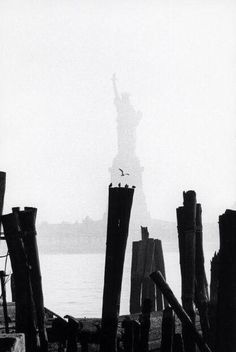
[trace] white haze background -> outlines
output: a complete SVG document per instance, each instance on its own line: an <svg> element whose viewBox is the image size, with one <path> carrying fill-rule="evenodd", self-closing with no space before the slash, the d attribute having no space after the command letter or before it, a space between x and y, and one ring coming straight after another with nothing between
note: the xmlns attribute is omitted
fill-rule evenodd
<svg viewBox="0 0 236 352"><path fill-rule="evenodd" d="M59 222L64 221L72 222L81 221L86 215L99 220L107 208L107 187L110 181L109 168L117 151L116 118L111 79L112 74L116 71L118 88L131 94L131 101L136 110L142 110L143 116L137 131L137 153L144 168L143 184L149 210L154 218L175 221L175 208L182 203L182 190L195 189L202 205L204 221L217 221L220 213L235 203L236 197L236 119L236 3L232 0L178 1L90 0L39 0L1 0L0 5L0 117L0 169L7 172L7 187L5 201L5 212L18 205L31 205L39 208L39 221Z"/></svg>

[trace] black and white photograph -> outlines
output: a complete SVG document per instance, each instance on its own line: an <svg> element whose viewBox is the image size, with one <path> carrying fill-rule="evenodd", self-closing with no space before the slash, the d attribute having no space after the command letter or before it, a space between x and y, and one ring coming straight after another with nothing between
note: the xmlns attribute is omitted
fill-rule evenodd
<svg viewBox="0 0 236 352"><path fill-rule="evenodd" d="M32 0L0 0L0 298L0 352L236 352L236 2L232 0Z"/></svg>

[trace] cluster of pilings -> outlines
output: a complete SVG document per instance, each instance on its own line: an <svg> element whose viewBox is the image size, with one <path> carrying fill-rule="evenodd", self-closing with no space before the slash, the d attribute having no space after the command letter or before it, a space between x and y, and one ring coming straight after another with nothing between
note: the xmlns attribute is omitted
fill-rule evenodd
<svg viewBox="0 0 236 352"><path fill-rule="evenodd" d="M171 289L165 281L164 270L157 269L157 263L155 259L155 240L150 239L147 228L142 228L142 240L133 243L133 249L131 283L131 296L130 307L131 313L140 312L142 304L149 305L146 322L145 342L140 350L140 322L127 318L123 321L124 337L123 343L125 351L148 351L148 336L150 325L151 300L157 300L153 293L153 287L147 279L149 275L152 280L165 299L165 308L163 312L161 347L161 352L194 352L198 351L205 352L232 352L236 350L236 306L235 302L236 292L236 211L227 210L219 219L220 231L220 252L213 257L211 265L211 275L210 298L208 292L208 286L204 264L202 216L201 204L197 203L195 191L188 191L183 193L184 200L183 205L177 209L177 218L182 289L181 288L182 305L178 302ZM119 311L120 293L123 265L125 247L127 239L127 231L130 211L132 200L131 189L114 188L109 190L109 209L105 276L101 344L101 351L117 351L117 341L116 336ZM127 212L126 221L126 227L116 214L121 213L120 206L124 207L120 198L125 196L125 192L129 192L126 197L127 203L125 207ZM182 324L182 333L176 331L176 315ZM200 327L196 328L196 317L200 322ZM120 241L119 245L113 239Z"/></svg>
<svg viewBox="0 0 236 352"><path fill-rule="evenodd" d="M151 272L159 270L165 278L165 269L164 260L161 241L158 239L149 238L148 227L141 227L141 232L142 240L133 242L132 247L131 281L130 302L130 313L132 314L141 312L142 303L148 299L151 301L152 308L150 309L153 311L161 311L165 304L163 297L159 289L155 285L149 276Z"/></svg>
<svg viewBox="0 0 236 352"><path fill-rule="evenodd" d="M141 227L142 240L133 243L132 254L130 313L140 313L138 321L128 316L122 322L123 334L121 348L117 337L123 269L134 189L127 186L119 187L109 187L108 217L103 302L101 326L97 329L96 340L100 347L100 352L148 352L148 345L150 325L150 315L152 310L163 310L161 346L161 352L236 352L236 346L236 220L236 211L228 210L219 217L220 239L220 252L214 255L211 264L210 298L208 294L208 285L204 265L202 218L201 204L197 203L195 191L183 192L183 206L177 208L177 222L182 285L181 290L182 306L178 301L165 279L165 269L161 241L149 238L148 228ZM0 172L0 215L11 261L15 290L16 314L16 331L26 334L26 352L48 352L48 343L45 325L45 313L35 225L37 208L25 207L23 211L15 207L10 214L2 215L6 177L5 173ZM79 335L83 352L88 351L88 340L83 333L80 322L68 315L68 323L58 315L62 342L67 339L67 352L76 352ZM5 272L0 272L5 319L7 322L7 309L4 289L5 283ZM176 315L182 324L182 333L176 331ZM196 327L196 319L199 315L200 329Z"/></svg>
<svg viewBox="0 0 236 352"><path fill-rule="evenodd" d="M6 177L6 173L0 172L0 200L1 222L3 226L4 234L8 249L13 273L15 291L14 294L16 310L16 332L25 333L26 352L33 352L37 351L48 352L48 343L45 325L45 321L44 304L41 277L40 267L36 235L36 229L35 224L36 220L37 208L26 207L21 211L18 207L13 208L11 213L6 215L2 215L3 202L5 189ZM3 279L1 274L1 281Z"/></svg>

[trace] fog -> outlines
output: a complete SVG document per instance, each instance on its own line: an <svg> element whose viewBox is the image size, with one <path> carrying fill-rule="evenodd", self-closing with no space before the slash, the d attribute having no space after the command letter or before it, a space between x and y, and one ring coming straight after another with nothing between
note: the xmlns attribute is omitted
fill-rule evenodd
<svg viewBox="0 0 236 352"><path fill-rule="evenodd" d="M119 92L130 92L130 100L134 108L142 112L142 118L137 128L136 153L144 169L143 184L147 205L152 218L175 221L175 208L182 203L182 190L196 189L198 201L202 203L204 221L218 221L218 215L236 203L236 40L236 4L233 0L167 1L70 0L16 0L0 2L0 43L1 47L0 84L0 150L1 170L7 172L7 186L4 211L8 212L12 206L35 205L39 210L39 221L58 222L65 221L72 222L79 221L88 215L95 219L100 219L106 210L110 177L109 169L117 152L116 115L111 77L116 73Z"/></svg>

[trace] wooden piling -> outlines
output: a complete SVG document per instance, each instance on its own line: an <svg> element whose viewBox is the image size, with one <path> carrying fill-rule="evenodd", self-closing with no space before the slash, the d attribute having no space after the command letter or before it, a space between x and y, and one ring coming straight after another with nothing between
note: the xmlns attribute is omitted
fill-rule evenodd
<svg viewBox="0 0 236 352"><path fill-rule="evenodd" d="M141 292L142 298L142 304L146 299L150 299L153 312L155 309L155 286L149 276L153 269L154 255L154 239L150 238L144 241L146 241L146 248L145 255L144 260L145 258L144 265L144 269L142 285L142 294Z"/></svg>
<svg viewBox="0 0 236 352"><path fill-rule="evenodd" d="M187 313L182 307L174 295L171 289L167 283L165 281L161 273L157 271L158 272L152 272L150 276L155 283L161 291L176 314L182 323L183 324L185 325L186 329L191 336L195 341L197 345L199 348L200 352L211 352L211 350L197 330L191 319Z"/></svg>
<svg viewBox="0 0 236 352"><path fill-rule="evenodd" d="M5 271L0 271L0 275L1 287L3 303L4 322L5 326L5 332L8 333L9 333L8 315L7 308L6 292L5 281L6 276Z"/></svg>
<svg viewBox="0 0 236 352"><path fill-rule="evenodd" d="M195 323L195 312L194 308L195 288L195 256L196 226L196 193L193 191L189 191L187 192L183 192L184 202L184 206L177 209L177 216L179 239L180 265L181 269L182 285L182 303L183 307L192 320L193 324ZM194 341L189 333L185 328L185 325L183 325L183 338L184 342L185 350L189 352L195 352L196 349Z"/></svg>
<svg viewBox="0 0 236 352"><path fill-rule="evenodd" d="M219 253L217 253L215 252L213 257L211 261L211 272L210 291L210 304L212 305L216 305L218 300L218 295L219 277Z"/></svg>
<svg viewBox="0 0 236 352"><path fill-rule="evenodd" d="M120 305L121 283L122 285L123 268L128 232L130 215L134 190L133 188L126 188L118 187L109 189L108 217L106 251L105 270L103 297L102 320L100 351L103 352L117 352L117 330Z"/></svg>
<svg viewBox="0 0 236 352"><path fill-rule="evenodd" d="M216 343L216 352L232 352L236 351L236 299L235 301L236 293L236 240L236 211L231 210L227 210L224 214L219 217L220 239L219 262L219 280L217 310L217 315L216 322L217 320Z"/></svg>
<svg viewBox="0 0 236 352"><path fill-rule="evenodd" d="M171 307L166 307L163 312L162 323L162 329L161 348L161 352L172 352L173 345L173 341L175 330L175 319L173 311Z"/></svg>
<svg viewBox="0 0 236 352"><path fill-rule="evenodd" d="M195 304L198 309L200 317L200 321L203 334L205 341L209 342L209 336L210 330L208 308L209 301L208 286L204 264L203 240L202 229L202 213L201 204L197 204L196 209L196 248L195 273L196 277L195 284Z"/></svg>
<svg viewBox="0 0 236 352"><path fill-rule="evenodd" d="M149 333L151 322L150 324L150 319L151 309L152 303L150 299L145 299L142 304L142 313L140 316L140 352L148 352L149 346L148 341L149 343Z"/></svg>
<svg viewBox="0 0 236 352"><path fill-rule="evenodd" d="M0 218L1 218L3 210L4 200L5 191L6 183L6 173L1 171L0 172ZM0 223L0 233L1 231L1 221Z"/></svg>
<svg viewBox="0 0 236 352"><path fill-rule="evenodd" d="M26 352L36 352L38 346L33 302L31 285L29 275L29 267L27 263L26 255L23 242L21 236L21 231L19 223L18 213L3 215L1 219L3 226L11 262L12 269L14 274L15 283L16 307L16 332L24 333L26 341Z"/></svg>
<svg viewBox="0 0 236 352"><path fill-rule="evenodd" d="M136 241L132 243L132 254L131 275L131 281L130 302L130 313L133 314L138 313L136 312L141 312L141 303L140 305L141 299L141 291L142 275L138 270L137 265L138 267L138 261L139 251L140 241Z"/></svg>
<svg viewBox="0 0 236 352"><path fill-rule="evenodd" d="M24 211L19 211L18 214L22 233L22 237L27 257L27 260L30 267L30 278L32 289L34 302L36 310L37 324L39 332L40 344L40 352L48 352L48 342L45 323L44 299L43 296L42 281L38 249L36 235L36 230L35 226L37 210L36 208L26 207Z"/></svg>
<svg viewBox="0 0 236 352"><path fill-rule="evenodd" d="M154 253L154 266L153 271L160 271L162 274L164 278L166 278L165 269L164 258L163 253L162 244L161 240L155 238L154 243L155 248ZM158 288L156 286L156 309L157 311L161 311L163 308L164 305L165 309L168 305L168 304L164 298L163 300L162 294Z"/></svg>
<svg viewBox="0 0 236 352"><path fill-rule="evenodd" d="M216 320L218 295L219 277L219 254L215 253L211 261L211 271L210 292L210 297L209 310L210 330L210 341L209 343L213 350L215 350L216 342Z"/></svg>
<svg viewBox="0 0 236 352"><path fill-rule="evenodd" d="M152 281L149 277L150 273L155 270L160 270L165 277L165 270L163 253L162 248L161 241L157 239L155 240L149 237L148 227L141 227L141 232L142 240L140 241L133 242L132 253L131 280L130 303L130 313L133 314L141 312L141 303L146 299L151 299L152 303L152 310L163 310L163 298L161 293L155 286ZM166 301L164 306L167 306Z"/></svg>

